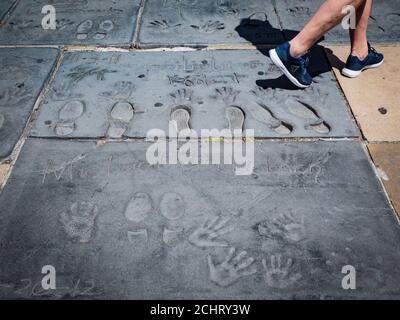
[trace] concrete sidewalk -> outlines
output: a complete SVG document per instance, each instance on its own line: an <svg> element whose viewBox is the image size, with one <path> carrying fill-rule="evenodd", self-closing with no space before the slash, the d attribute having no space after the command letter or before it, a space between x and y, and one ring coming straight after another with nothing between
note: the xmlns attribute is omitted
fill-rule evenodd
<svg viewBox="0 0 400 320"><path fill-rule="evenodd" d="M267 53L269 48L292 37L323 1L249 1L141 0L133 1L53 0L57 18L57 30L43 30L41 9L49 0L2 1L0 36L0 182L0 297L38 299L352 299L399 299L400 232L395 207L400 212L399 179L399 75L398 70L400 7L396 1L376 1L369 38L387 58L382 68L365 72L359 79L342 78L339 71L349 51L344 30L336 27L311 53L311 70L315 83L307 90L296 90L272 63ZM199 141L218 148L218 163L201 165L201 151L197 155L199 163L151 164L146 156L154 143L146 138L152 128L166 132L168 151L183 150L184 141L176 142L168 131L171 118L201 134L202 129L254 130L255 136L244 140L254 151L254 169L246 175L238 175L236 163L222 163L229 151L229 140L207 135L200 136ZM43 291L41 284L43 265L53 265L57 272L57 290ZM342 267L351 265L356 270L356 290L344 290ZM191 150L204 147L193 143Z"/></svg>

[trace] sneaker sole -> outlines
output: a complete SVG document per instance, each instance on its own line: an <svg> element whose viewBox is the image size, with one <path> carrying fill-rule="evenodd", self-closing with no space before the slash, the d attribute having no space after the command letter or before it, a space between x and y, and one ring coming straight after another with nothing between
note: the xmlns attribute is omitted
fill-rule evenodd
<svg viewBox="0 0 400 320"><path fill-rule="evenodd" d="M275 49L271 49L269 52L270 57L273 62L285 75L295 86L299 88L304 89L309 87L309 85L306 85L302 84L292 75L290 73L285 66L279 57Z"/></svg>
<svg viewBox="0 0 400 320"><path fill-rule="evenodd" d="M381 62L373 65L367 66L358 71L350 70L352 69L343 68L341 72L342 75L351 78L355 78L359 76L364 70L377 68L384 62L384 58Z"/></svg>

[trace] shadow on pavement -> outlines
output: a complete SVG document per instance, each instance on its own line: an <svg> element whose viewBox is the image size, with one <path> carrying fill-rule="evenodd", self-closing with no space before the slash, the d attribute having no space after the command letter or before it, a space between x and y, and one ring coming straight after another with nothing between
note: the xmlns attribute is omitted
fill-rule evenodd
<svg viewBox="0 0 400 320"><path fill-rule="evenodd" d="M265 56L269 57L269 51L271 47L266 47L265 43L274 43L276 39L291 39L298 33L298 31L285 29L284 31L273 27L267 19L265 20L254 19L250 18L242 19L240 24L235 29L240 36L254 45ZM331 72L332 68L326 56L325 49L322 45L317 44L310 50L310 58L309 71L313 78L327 72ZM283 75L275 79L269 79L259 80L255 83L262 88L281 88L287 90L302 90L293 85L284 75ZM333 54L332 50L328 49L328 53L332 56L333 67L337 68L341 68L345 65L340 59ZM322 38L318 43L324 39Z"/></svg>
<svg viewBox="0 0 400 320"><path fill-rule="evenodd" d="M325 48L325 51L332 67L340 71L341 70L345 67L345 62L344 62L334 54L332 50L328 48Z"/></svg>

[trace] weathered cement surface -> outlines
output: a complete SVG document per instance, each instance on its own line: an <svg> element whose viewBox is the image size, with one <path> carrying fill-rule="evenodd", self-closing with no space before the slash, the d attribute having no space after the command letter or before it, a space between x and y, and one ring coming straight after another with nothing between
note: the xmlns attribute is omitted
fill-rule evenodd
<svg viewBox="0 0 400 320"><path fill-rule="evenodd" d="M233 166L201 165L177 165L149 166L145 158L148 142L121 142L96 146L94 142L61 141L32 139L27 141L10 179L0 197L1 272L0 285L1 298L137 298L181 299L204 298L210 299L285 298L399 298L400 231L382 190L373 173L364 151L357 142L302 142L292 143L270 142L256 143L255 172L249 176L235 176ZM41 289L42 265L53 265L57 271L57 290L45 293ZM353 265L357 272L357 290L343 290L341 285L344 275L340 272L345 265Z"/></svg>
<svg viewBox="0 0 400 320"><path fill-rule="evenodd" d="M25 48L15 49L1 48L0 51L0 152L0 159L8 157L12 151L24 128L37 98L53 67L56 61L59 51L55 49L33 48Z"/></svg>
<svg viewBox="0 0 400 320"><path fill-rule="evenodd" d="M398 1L374 0L373 5L373 11L369 22L368 35L369 40L374 42L391 41L400 41L400 6ZM277 12L286 36L290 39L296 34L292 30L300 31L306 24L312 16L318 9L325 0L305 0L301 1L293 0L280 0L276 2ZM348 30L339 25L325 36L325 40L332 42L345 42L349 41Z"/></svg>
<svg viewBox="0 0 400 320"><path fill-rule="evenodd" d="M132 41L140 0L121 0L117 1L107 0L100 1L86 0L56 0L52 1L44 0L26 0L19 3L6 23L0 30L0 44L13 44L56 45L78 44L87 45L124 45L129 46ZM45 5L52 5L56 8L57 30L46 30L42 28L42 19L46 16L40 12Z"/></svg>
<svg viewBox="0 0 400 320"><path fill-rule="evenodd" d="M173 0L148 0L145 4L139 42L141 47L168 46L206 46L212 44L234 44L250 42L254 44L275 44L283 42L284 38L273 5L271 1L255 0L244 1L236 0L183 0L179 1Z"/></svg>
<svg viewBox="0 0 400 320"><path fill-rule="evenodd" d="M368 36L370 40L378 42L385 41L396 42L400 41L400 4L398 1L392 0L387 1L383 0L374 0L373 11L371 16L370 23L368 31Z"/></svg>
<svg viewBox="0 0 400 320"><path fill-rule="evenodd" d="M311 72L316 75L314 85L305 91L295 90L266 56L256 50L238 50L191 52L135 52L127 53L71 52L67 53L32 132L32 136L65 138L76 137L146 137L149 130L156 128L168 132L168 125L174 111L178 109L188 110L190 117L190 126L200 134L200 129L228 129L227 111L231 106L241 109L245 116L244 129L254 129L256 137L355 137L358 133L322 51L318 49L313 53Z"/></svg>
<svg viewBox="0 0 400 320"><path fill-rule="evenodd" d="M8 12L9 10L15 2L17 0L2 0L0 3L0 22L2 22L5 16Z"/></svg>

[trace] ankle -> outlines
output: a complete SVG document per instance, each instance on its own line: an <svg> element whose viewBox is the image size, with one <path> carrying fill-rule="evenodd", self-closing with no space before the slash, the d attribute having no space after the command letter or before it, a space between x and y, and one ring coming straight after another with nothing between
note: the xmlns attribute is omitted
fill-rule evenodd
<svg viewBox="0 0 400 320"><path fill-rule="evenodd" d="M308 50L303 46L295 41L291 41L290 44L290 55L294 58L298 58L306 54Z"/></svg>
<svg viewBox="0 0 400 320"><path fill-rule="evenodd" d="M363 60L367 57L368 53L368 45L366 44L362 46L353 47L351 51L351 55L354 56L356 56L358 59Z"/></svg>

